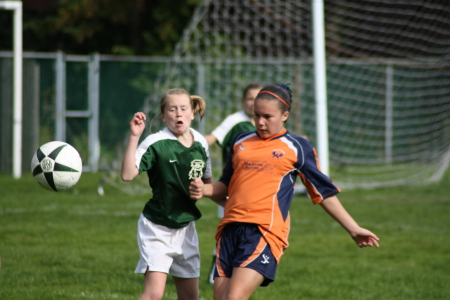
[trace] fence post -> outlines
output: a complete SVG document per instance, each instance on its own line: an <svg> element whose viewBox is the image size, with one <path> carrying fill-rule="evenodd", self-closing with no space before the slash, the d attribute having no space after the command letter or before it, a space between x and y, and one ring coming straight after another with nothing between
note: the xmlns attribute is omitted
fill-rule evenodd
<svg viewBox="0 0 450 300"><path fill-rule="evenodd" d="M58 51L56 55L56 93L55 97L56 105L55 131L55 140L62 141L66 141L66 60L65 55L62 51Z"/></svg>
<svg viewBox="0 0 450 300"><path fill-rule="evenodd" d="M205 98L205 87L204 83L205 77L204 72L205 74L205 68L203 64L199 62L197 62L197 94L201 96L203 98ZM200 121L199 124L199 132L202 134L204 134L204 122Z"/></svg>
<svg viewBox="0 0 450 300"><path fill-rule="evenodd" d="M393 130L393 66L389 64L386 67L386 84L385 82L386 88L385 95L386 99L385 110L385 163L388 164L392 163L392 152Z"/></svg>
<svg viewBox="0 0 450 300"><path fill-rule="evenodd" d="M89 108L90 114L88 123L89 159L89 166L91 172L97 172L99 163L100 152L99 131L99 87L100 65L100 56L98 53L90 54L89 60L88 69L88 96Z"/></svg>

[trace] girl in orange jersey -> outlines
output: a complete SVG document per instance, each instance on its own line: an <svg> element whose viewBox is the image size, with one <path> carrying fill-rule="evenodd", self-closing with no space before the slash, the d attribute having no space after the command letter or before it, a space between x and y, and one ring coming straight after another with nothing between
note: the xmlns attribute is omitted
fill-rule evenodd
<svg viewBox="0 0 450 300"><path fill-rule="evenodd" d="M320 171L316 151L306 139L295 135L286 130L284 125L289 116L292 100L292 93L286 85L271 85L262 89L257 95L254 105L254 116L256 131L244 132L238 135L232 142L227 162L220 180L211 184L204 184L199 178L190 183L190 194L193 199L208 197L225 207L224 216L221 220L216 234L217 246L217 253L214 288L214 300L233 299L248 299L259 285L265 286L274 280L276 269L284 250L288 245L288 238L290 222L289 209L293 196L296 176L300 176L313 202L322 206L326 212L339 222L355 241L359 247L374 246L379 247L377 236L370 231L360 227L346 211L336 196L340 191L329 178ZM227 201L223 200L226 196L230 197Z"/></svg>

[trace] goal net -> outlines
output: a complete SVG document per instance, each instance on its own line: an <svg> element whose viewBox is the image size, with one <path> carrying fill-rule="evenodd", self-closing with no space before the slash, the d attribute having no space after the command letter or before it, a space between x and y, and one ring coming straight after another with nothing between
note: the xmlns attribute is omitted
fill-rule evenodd
<svg viewBox="0 0 450 300"><path fill-rule="evenodd" d="M450 161L450 4L443 0L435 1L342 0L338 1L324 1L327 72L329 151L330 176L341 188L364 188L408 184L421 184L440 180ZM250 81L265 84L289 83L294 95L291 115L286 125L294 134L307 136L312 145L316 146L316 124L314 87L313 40L311 1L291 0L223 0L201 2L177 46L170 62L159 78L151 94L145 100L144 111L152 116L158 112L160 97L166 89L182 86L192 94L199 94L207 101L207 111L203 121L194 124L202 133L208 134L229 114L241 109L242 90ZM211 146L213 168L217 177L222 167L219 147ZM124 186L117 182L117 172L105 172L104 180L117 186ZM127 193L140 190L127 183ZM153 133L164 125L157 122L152 127Z"/></svg>

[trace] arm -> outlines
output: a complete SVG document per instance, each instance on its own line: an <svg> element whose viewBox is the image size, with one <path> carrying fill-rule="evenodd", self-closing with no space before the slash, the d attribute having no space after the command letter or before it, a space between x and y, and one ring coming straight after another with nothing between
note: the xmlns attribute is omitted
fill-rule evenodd
<svg viewBox="0 0 450 300"><path fill-rule="evenodd" d="M208 183L204 184L200 179L196 178L191 182L189 189L190 191L191 198L196 200L203 197L207 197L211 199L219 205L224 207L227 200L228 191L228 187L226 185L219 181L212 183Z"/></svg>
<svg viewBox="0 0 450 300"><path fill-rule="evenodd" d="M331 197L326 199L320 204L324 210L338 222L351 236L355 241L359 247L374 246L379 247L378 241L379 239L375 234L368 230L360 227L356 222L345 209L340 202L336 196Z"/></svg>
<svg viewBox="0 0 450 300"><path fill-rule="evenodd" d="M136 160L135 156L136 150L138 146L139 139L145 127L146 115L141 112L137 112L130 123L130 134L122 163L121 172L121 179L124 181L130 181L136 177L140 173L136 166Z"/></svg>
<svg viewBox="0 0 450 300"><path fill-rule="evenodd" d="M206 135L205 138L206 139L209 146L210 146L215 143L217 142L217 138L214 135L210 134L208 135Z"/></svg>

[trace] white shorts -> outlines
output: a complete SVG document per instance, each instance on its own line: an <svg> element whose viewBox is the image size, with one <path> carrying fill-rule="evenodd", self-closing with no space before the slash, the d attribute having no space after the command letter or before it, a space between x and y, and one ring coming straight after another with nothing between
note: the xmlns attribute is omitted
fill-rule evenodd
<svg viewBox="0 0 450 300"><path fill-rule="evenodd" d="M153 271L163 272L175 277L186 278L196 278L200 276L200 258L197 234L194 221L190 222L188 226L178 229L172 229L149 221L142 213L138 222L138 228L137 239L140 252L140 259L134 273L145 273L146 270Z"/></svg>

